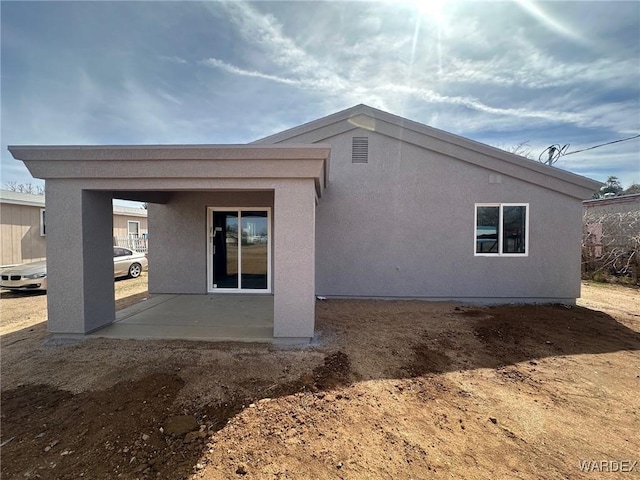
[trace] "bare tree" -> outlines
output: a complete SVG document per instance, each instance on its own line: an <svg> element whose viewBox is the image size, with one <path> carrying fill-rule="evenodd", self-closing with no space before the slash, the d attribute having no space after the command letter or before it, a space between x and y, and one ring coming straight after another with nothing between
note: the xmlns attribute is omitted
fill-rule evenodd
<svg viewBox="0 0 640 480"><path fill-rule="evenodd" d="M527 141L523 141L517 144L507 147L503 144L497 145L495 147L506 151L529 159L533 159L532 148L528 140Z"/></svg>
<svg viewBox="0 0 640 480"><path fill-rule="evenodd" d="M34 185L30 182L26 183L19 183L15 181L9 181L5 183L6 189L10 191L15 192L37 195L44 195L44 187L40 185Z"/></svg>
<svg viewBox="0 0 640 480"><path fill-rule="evenodd" d="M533 159L532 152L532 148L529 141L524 141L517 144L506 149L509 152L529 159Z"/></svg>
<svg viewBox="0 0 640 480"><path fill-rule="evenodd" d="M634 210L628 212L610 213L601 213L585 212L583 218L584 229L583 234L583 272L587 275L593 277L599 274L612 275L618 277L622 277L630 275L637 281L640 250L640 211Z"/></svg>

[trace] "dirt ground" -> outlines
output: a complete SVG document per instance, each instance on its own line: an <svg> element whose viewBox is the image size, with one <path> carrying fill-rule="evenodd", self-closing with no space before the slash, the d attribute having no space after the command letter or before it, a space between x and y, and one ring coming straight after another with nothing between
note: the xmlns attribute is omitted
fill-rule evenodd
<svg viewBox="0 0 640 480"><path fill-rule="evenodd" d="M592 284L584 286L579 306L508 306L485 308L413 301L329 300L317 303L317 338L308 348L277 348L267 345L175 341L55 340L46 335L43 296L22 298L11 295L1 297L2 398L0 447L2 478L89 479L377 478L550 479L602 478L603 474L581 471L581 462L596 461L595 468L617 470L604 478L639 478L640 453L640 290ZM119 306L143 299L147 294L132 287Z"/></svg>
<svg viewBox="0 0 640 480"><path fill-rule="evenodd" d="M37 291L29 292L14 292L6 290L0 290L0 335L2 335L33 326L46 320L47 316L46 307L46 292ZM151 296L147 293L147 285L148 273L144 270L137 279L125 278L119 278L114 281L114 287L116 302L116 309L121 309L139 302Z"/></svg>

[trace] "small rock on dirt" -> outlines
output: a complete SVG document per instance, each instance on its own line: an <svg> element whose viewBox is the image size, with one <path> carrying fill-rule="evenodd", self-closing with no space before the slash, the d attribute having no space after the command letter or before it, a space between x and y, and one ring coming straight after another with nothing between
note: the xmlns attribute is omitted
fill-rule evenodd
<svg viewBox="0 0 640 480"><path fill-rule="evenodd" d="M200 431L193 431L186 434L184 440L185 443L190 443L200 438L204 438L207 435L206 432Z"/></svg>
<svg viewBox="0 0 640 480"><path fill-rule="evenodd" d="M236 470L235 473L239 475L245 475L248 473L245 466L243 465L239 465Z"/></svg>
<svg viewBox="0 0 640 480"><path fill-rule="evenodd" d="M182 436L188 433L199 429L199 426L194 416L188 415L178 415L167 418L164 424L164 433L168 435L177 436Z"/></svg>
<svg viewBox="0 0 640 480"><path fill-rule="evenodd" d="M493 424L497 424L497 419L493 417L489 417L489 419Z"/></svg>

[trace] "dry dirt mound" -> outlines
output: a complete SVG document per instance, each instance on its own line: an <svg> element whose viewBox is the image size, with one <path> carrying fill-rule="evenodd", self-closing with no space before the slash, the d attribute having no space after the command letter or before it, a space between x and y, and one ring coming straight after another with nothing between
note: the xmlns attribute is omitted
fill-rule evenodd
<svg viewBox="0 0 640 480"><path fill-rule="evenodd" d="M180 455L172 455L174 447L182 442L163 435L159 430L161 423L173 413L172 404L184 383L179 377L168 375L153 375L134 382L121 382L107 390L86 392L75 395L43 385L29 385L2 393L2 432L4 441L10 438L15 439L3 447L2 473L5 477L74 479L81 478L113 478L123 473L136 473L151 469L159 471L163 478L170 478L173 472L190 469L195 457L189 454L189 449L180 448Z"/></svg>
<svg viewBox="0 0 640 480"><path fill-rule="evenodd" d="M5 443L2 450L2 474L7 478L31 478L76 479L81 477L98 479L125 478L184 478L190 474L202 454L203 446L210 435L224 427L230 418L267 395L257 385L253 397L212 405L207 405L192 411L176 410L175 399L185 383L178 375L155 374L133 381L120 382L107 390L83 392L77 395L45 385L29 385L2 392L2 438ZM299 380L281 385L269 393L273 397L308 391L317 392L349 384L350 363L348 356L341 351L325 356L324 363Z"/></svg>

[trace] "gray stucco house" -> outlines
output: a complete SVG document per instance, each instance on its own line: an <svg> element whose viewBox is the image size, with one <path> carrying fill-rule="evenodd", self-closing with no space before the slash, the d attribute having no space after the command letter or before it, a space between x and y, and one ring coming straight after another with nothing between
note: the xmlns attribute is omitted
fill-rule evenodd
<svg viewBox="0 0 640 480"><path fill-rule="evenodd" d="M307 339L313 336L315 297L413 298L484 303L533 302L574 303L580 292L580 250L582 226L582 202L601 186L598 182L366 106L360 105L246 145L95 146L9 146L12 156L24 162L34 177L45 179L49 215L53 225L67 225L48 232L49 284L49 330L58 333L88 333L114 321L111 252L111 199L116 198L150 202L148 220L152 236L149 254L149 292L154 293L195 294L241 293L273 295L273 334L276 339Z"/></svg>

